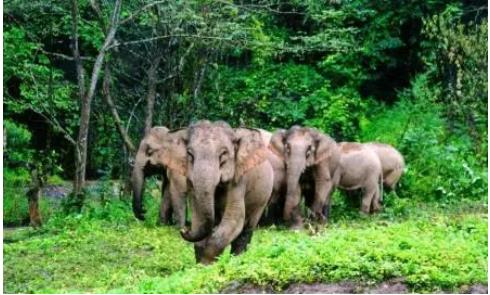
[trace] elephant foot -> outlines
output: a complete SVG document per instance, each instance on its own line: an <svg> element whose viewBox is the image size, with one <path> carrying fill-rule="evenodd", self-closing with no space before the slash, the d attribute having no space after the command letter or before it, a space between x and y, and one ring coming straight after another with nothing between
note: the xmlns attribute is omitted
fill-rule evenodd
<svg viewBox="0 0 490 295"><path fill-rule="evenodd" d="M163 226L168 225L172 225L172 224L171 220L164 218L159 218L157 221L157 225Z"/></svg>
<svg viewBox="0 0 490 295"><path fill-rule="evenodd" d="M373 205L372 212L373 213L379 213L382 209L383 208L379 205L375 205L374 207Z"/></svg>
<svg viewBox="0 0 490 295"><path fill-rule="evenodd" d="M253 232L252 230L244 230L231 244L231 253L235 255L239 255L247 249L247 247L251 240Z"/></svg>
<svg viewBox="0 0 490 295"><path fill-rule="evenodd" d="M362 210L361 211L360 209L359 214L362 218L367 218L369 216L369 212L366 212Z"/></svg>
<svg viewBox="0 0 490 295"><path fill-rule="evenodd" d="M327 223L327 220L326 216L324 216L322 212L314 212L313 217L314 215L314 220L318 223L322 225Z"/></svg>
<svg viewBox="0 0 490 295"><path fill-rule="evenodd" d="M201 242L194 243L194 247L195 257L197 263L201 263L201 262L206 260L205 257L205 251L206 243L201 241Z"/></svg>
<svg viewBox="0 0 490 295"><path fill-rule="evenodd" d="M303 224L302 222L299 222L292 224L289 228L294 231L299 231L303 229Z"/></svg>

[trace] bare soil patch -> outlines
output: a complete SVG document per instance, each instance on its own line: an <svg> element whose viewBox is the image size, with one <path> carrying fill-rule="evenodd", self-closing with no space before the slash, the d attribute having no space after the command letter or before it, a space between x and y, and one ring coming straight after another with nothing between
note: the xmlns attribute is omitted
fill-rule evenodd
<svg viewBox="0 0 490 295"><path fill-rule="evenodd" d="M242 294L255 293L261 294L270 293L301 294L387 294L400 294L411 293L408 285L404 282L403 278L398 278L386 281L374 286L369 286L356 282L349 281L336 283L294 283L288 286L287 288L280 292L275 291L271 286L257 286L249 283L243 284L236 282L232 283L220 292L225 294L230 293L238 293ZM481 284L474 284L476 285L462 286L458 293L467 294L488 294L488 286Z"/></svg>

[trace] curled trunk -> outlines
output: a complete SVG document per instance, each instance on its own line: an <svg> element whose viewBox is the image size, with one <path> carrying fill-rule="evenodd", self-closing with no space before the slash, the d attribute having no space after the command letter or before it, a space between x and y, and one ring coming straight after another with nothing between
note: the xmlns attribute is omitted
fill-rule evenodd
<svg viewBox="0 0 490 295"><path fill-rule="evenodd" d="M214 192L204 193L200 193L196 191L196 197L193 198L192 203L193 210L192 211L192 222L190 230L186 229L181 229L181 234L184 239L190 242L197 242L202 240L206 237L211 234L214 224L215 220L214 199ZM197 194L201 194L200 196Z"/></svg>

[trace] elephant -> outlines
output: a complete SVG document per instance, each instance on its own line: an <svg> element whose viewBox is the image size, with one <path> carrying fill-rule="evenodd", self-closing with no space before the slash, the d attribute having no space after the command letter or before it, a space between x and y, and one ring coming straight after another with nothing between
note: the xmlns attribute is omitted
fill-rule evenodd
<svg viewBox="0 0 490 295"><path fill-rule="evenodd" d="M142 205L145 178L154 175L159 175L163 176L162 185L162 197L160 207L159 221L164 224L170 224L173 210L176 225L182 228L185 224L185 209L186 202L185 197L188 190L187 186L187 182L185 177L170 170L165 171L163 164L156 157L155 151L160 144L159 142L169 137L169 130L165 127L153 127L140 143L138 150L136 154L134 166L132 171L131 180L133 191L133 212L138 219L144 220L144 209ZM177 133L173 132L172 136Z"/></svg>
<svg viewBox="0 0 490 295"><path fill-rule="evenodd" d="M381 210L380 201L382 193L383 173L381 162L377 154L367 145L354 142L342 142L338 144L340 151L340 160L335 182L339 188L349 191L361 189L363 193L361 205L361 212L365 214Z"/></svg>
<svg viewBox="0 0 490 295"><path fill-rule="evenodd" d="M181 235L185 240L194 243L196 261L205 264L212 263L223 251L230 243L232 254L237 255L246 250L252 236L253 230L256 226L262 214L271 194L273 186L273 170L266 157L267 150L262 139L260 131L255 129L241 128L233 129L226 123L221 121L213 122L202 120L190 125L187 131L174 140L165 140L160 142L161 146L157 153L159 159L168 169L186 177L189 185L193 191L191 200L192 214L191 228L181 228Z"/></svg>
<svg viewBox="0 0 490 295"><path fill-rule="evenodd" d="M287 130L280 130L273 134L270 147L274 153L284 158L287 172L286 179L287 186L284 205L283 216L284 221L293 229L298 229L302 227L303 221L300 210L301 193L302 189L308 188L309 192L305 199L306 204L311 208L314 218L321 222L326 221L329 213L322 208L330 208L330 195L335 186L335 174L339 165L340 159L340 150L335 140L313 128L294 126Z"/></svg>
<svg viewBox="0 0 490 295"><path fill-rule="evenodd" d="M274 135L270 132L265 130L259 129L262 135L263 142L267 147L267 158L273 169L273 188L270 199L259 225L270 225L275 223L279 223L282 218L282 213L284 209L284 200L287 188L286 165L284 156L276 152L271 146L271 140ZM283 129L279 129L275 132L283 132Z"/></svg>
<svg viewBox="0 0 490 295"><path fill-rule="evenodd" d="M364 144L374 151L378 156L380 160L382 168L383 174L383 184L390 189L394 190L400 178L403 173L405 166L404 158L399 151L392 146L388 144L381 143L375 142L369 142ZM382 201L383 196L381 196Z"/></svg>

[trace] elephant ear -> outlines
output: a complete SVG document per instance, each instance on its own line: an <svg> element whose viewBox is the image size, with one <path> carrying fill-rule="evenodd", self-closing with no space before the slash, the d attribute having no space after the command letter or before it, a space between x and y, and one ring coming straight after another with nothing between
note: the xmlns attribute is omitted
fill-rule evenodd
<svg viewBox="0 0 490 295"><path fill-rule="evenodd" d="M262 138L260 131L256 129L242 128L236 128L235 131L235 141L236 149L235 158L236 162L235 177L235 183L246 173L251 169L262 163L266 160L267 154L267 149Z"/></svg>
<svg viewBox="0 0 490 295"><path fill-rule="evenodd" d="M315 156L315 163L313 164L317 164L330 158L333 157L335 153L338 148L336 143L331 137L320 132L316 130L315 129L312 133L314 137L316 145Z"/></svg>
<svg viewBox="0 0 490 295"><path fill-rule="evenodd" d="M187 140L188 132L186 128L169 132L159 143L158 148L158 161L164 165L167 168L181 175L185 176L187 173Z"/></svg>
<svg viewBox="0 0 490 295"><path fill-rule="evenodd" d="M284 151L285 147L284 142L286 134L286 131L283 129L278 129L272 136L270 142L269 149L277 155L282 158L284 158Z"/></svg>
<svg viewBox="0 0 490 295"><path fill-rule="evenodd" d="M152 127L140 144L140 149L145 149L145 153L149 156L161 147L160 146L161 142L166 138L169 131L168 128L164 127Z"/></svg>

